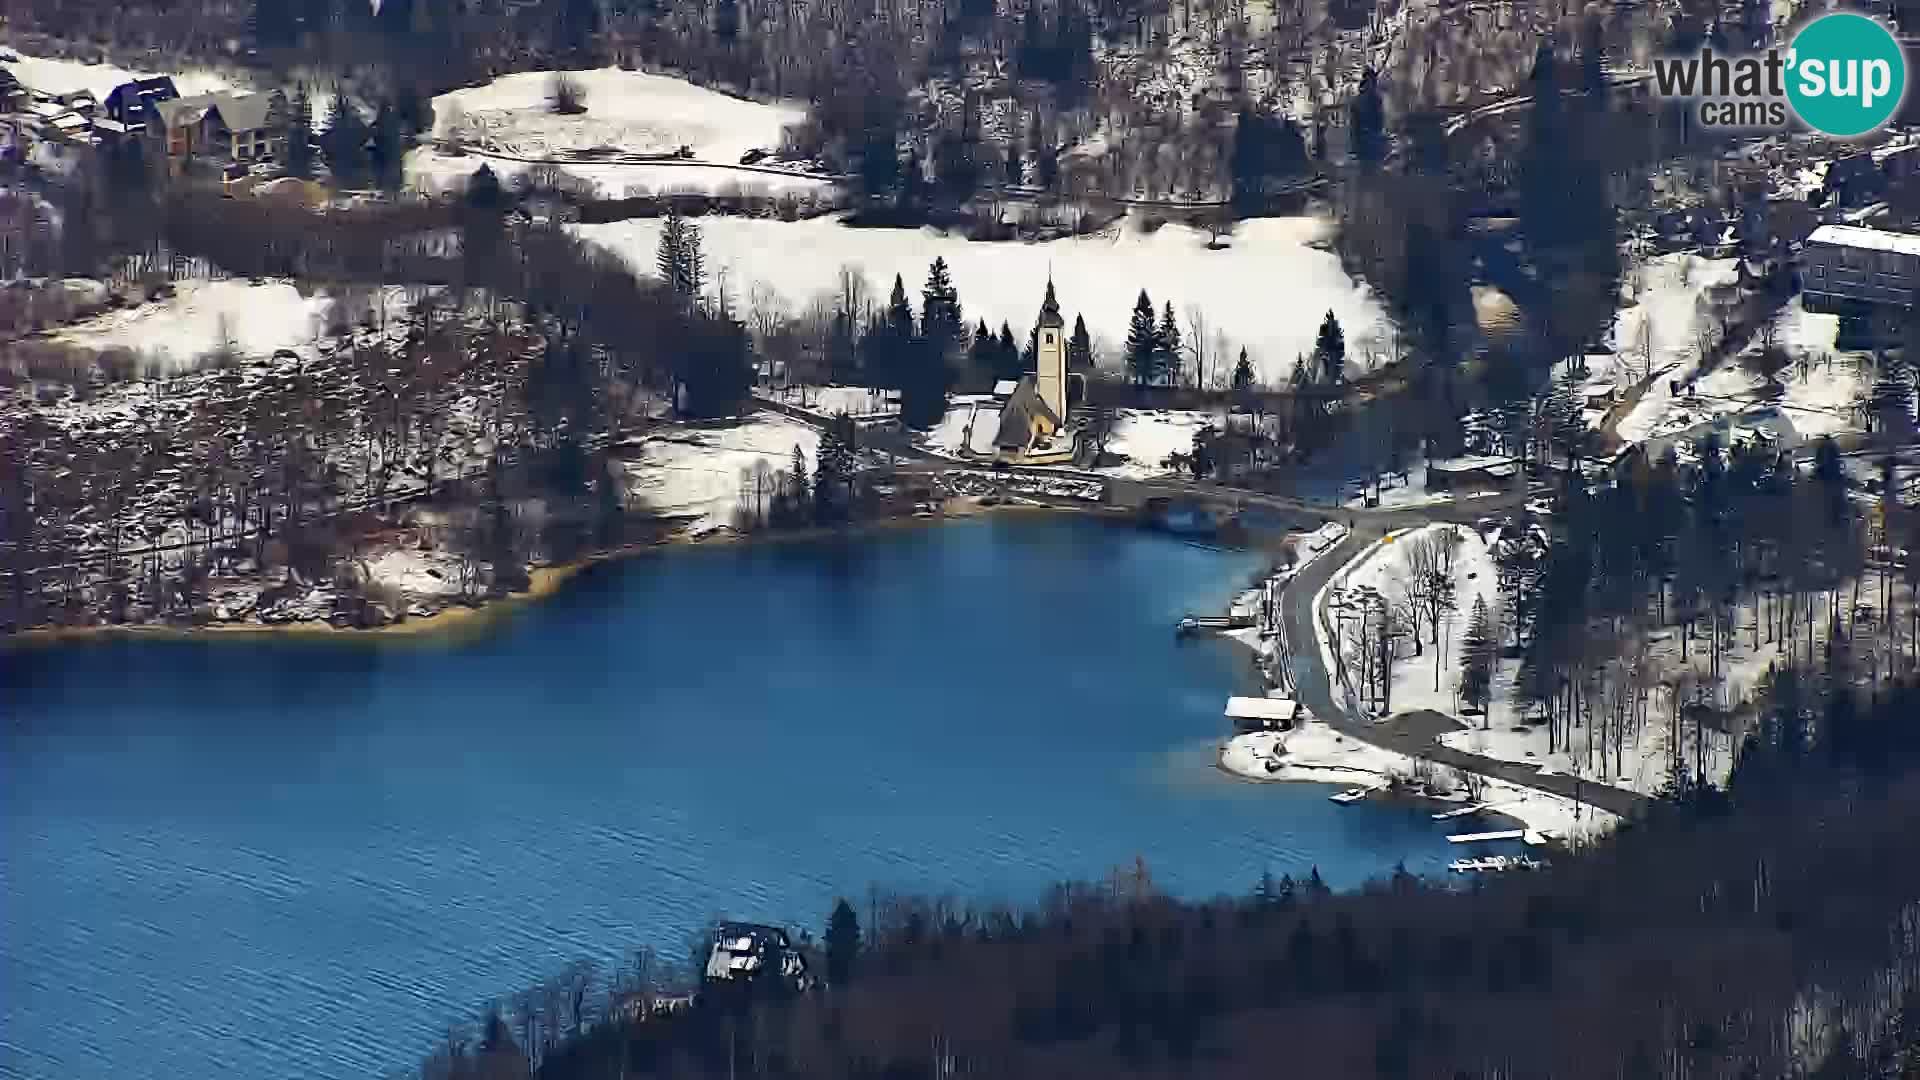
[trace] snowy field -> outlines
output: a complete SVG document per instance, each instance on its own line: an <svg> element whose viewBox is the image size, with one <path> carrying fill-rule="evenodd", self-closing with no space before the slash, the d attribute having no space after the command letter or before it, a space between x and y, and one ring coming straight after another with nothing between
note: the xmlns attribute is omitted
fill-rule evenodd
<svg viewBox="0 0 1920 1080"><path fill-rule="evenodd" d="M1858 428L1851 409L1866 380L1862 373L1863 355L1836 351L1838 316L1806 312L1799 297L1792 298L1775 317L1775 341L1795 362L1779 376L1784 393L1771 402L1762 395L1763 381L1748 370L1743 360L1764 346L1757 336L1740 355L1731 357L1707 374L1696 376L1693 399L1668 393L1666 380L1693 377L1697 367L1690 359L1656 384L1620 422L1617 432L1624 441L1643 441L1678 435L1723 415L1766 404L1777 405L1797 433L1808 438Z"/></svg>
<svg viewBox="0 0 1920 1080"><path fill-rule="evenodd" d="M963 457L969 454L991 457L996 451L995 440L998 429L1000 406L988 400L956 400L938 423L920 441L923 446L932 451L954 457Z"/></svg>
<svg viewBox="0 0 1920 1080"><path fill-rule="evenodd" d="M803 104L765 104L734 97L668 76L607 68L566 73L583 91L585 112L563 116L550 110L549 95L555 72L537 71L506 75L480 87L452 91L434 98L435 138L515 156L540 157L603 149L640 154L672 154L685 145L700 160L733 163L750 149L778 149L784 128L805 119Z"/></svg>
<svg viewBox="0 0 1920 1080"><path fill-rule="evenodd" d="M408 183L421 190L456 190L482 162L508 180L533 167L532 160L560 159L565 173L592 184L601 197L670 192L755 193L823 192L833 185L827 178L732 168L749 149L778 150L784 129L804 119L805 107L797 103L768 104L737 98L669 76L609 68L567 73L583 92L586 111L573 115L556 114L549 105L554 72L542 71L506 75L485 85L436 96L434 143L453 143L485 154L445 155L430 146L411 151L405 164ZM672 155L686 147L690 161L651 163L576 159L578 155Z"/></svg>
<svg viewBox="0 0 1920 1080"><path fill-rule="evenodd" d="M1737 280L1737 259L1706 259L1686 251L1651 258L1635 271L1638 287L1627 286L1631 299L1624 299L1612 329L1611 345L1616 355L1629 355L1642 370L1670 367L1690 371L1698 356L1698 331L1710 322L1713 312L1707 294L1717 286L1731 286Z"/></svg>
<svg viewBox="0 0 1920 1080"><path fill-rule="evenodd" d="M241 357L261 357L280 349L292 349L312 343L325 326L334 302L322 293L303 294L290 282L253 283L237 279L222 281L183 281L176 284L173 297L98 316L71 326L54 335L56 341L94 349L127 348L168 375L189 369L202 359L225 349Z"/></svg>
<svg viewBox="0 0 1920 1080"><path fill-rule="evenodd" d="M1219 759L1223 769L1248 779L1342 783L1376 786L1384 784L1392 773L1406 772L1412 763L1403 755L1346 737L1317 719L1289 732L1253 732L1236 735L1224 745Z"/></svg>
<svg viewBox="0 0 1920 1080"><path fill-rule="evenodd" d="M625 462L630 494L638 509L658 515L687 518L692 531L701 532L734 525L741 502L741 495L758 463L765 462L769 470L788 470L796 445L803 451L809 472L815 466L819 437L814 429L798 421L772 414L757 414L747 421L727 426L678 429L648 437Z"/></svg>
<svg viewBox="0 0 1920 1080"><path fill-rule="evenodd" d="M48 94L62 94L84 90L91 92L97 101L103 102L114 87L139 78L148 78L160 73L145 72L137 73L108 64L22 56L16 61L0 64L30 89ZM205 69L171 74L177 89L185 96L246 87L220 74Z"/></svg>
<svg viewBox="0 0 1920 1080"><path fill-rule="evenodd" d="M1038 243L970 241L930 230L848 229L829 217L795 222L741 218L705 218L700 223L710 280L723 271L736 304L758 284L768 285L795 312L831 289L842 265L857 266L881 303L899 274L916 303L933 257L944 256L960 296L966 322L1007 323L1021 331L1033 326L1050 274L1069 326L1076 314L1085 316L1101 365L1116 367L1135 297L1145 287L1158 311L1170 300L1186 334L1189 310L1200 308L1208 324L1210 379L1225 378L1240 347L1245 346L1265 382L1278 382L1289 374L1297 357L1311 351L1320 321L1330 308L1341 321L1350 349L1384 331L1386 315L1370 292L1343 272L1336 256L1320 247L1329 225L1316 217L1284 217L1242 221L1228 246L1210 251L1205 232L1170 224L1146 235L1125 219L1096 234ZM661 222L638 219L575 228L580 235L617 251L643 272L652 274Z"/></svg>
<svg viewBox="0 0 1920 1080"><path fill-rule="evenodd" d="M1219 425L1219 416L1206 412L1163 410L1123 410L1119 411L1106 447L1108 453L1123 455L1129 460L1125 464L1105 467L1101 471L1128 478L1147 478L1168 472L1165 462L1170 454L1191 454L1196 432L1208 424Z"/></svg>

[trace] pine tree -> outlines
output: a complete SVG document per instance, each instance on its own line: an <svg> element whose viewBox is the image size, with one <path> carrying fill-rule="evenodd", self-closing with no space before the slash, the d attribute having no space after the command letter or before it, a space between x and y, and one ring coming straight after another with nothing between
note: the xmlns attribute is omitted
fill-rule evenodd
<svg viewBox="0 0 1920 1080"><path fill-rule="evenodd" d="M975 328L969 350L968 361L974 377L991 381L997 377L998 345L993 333L982 318Z"/></svg>
<svg viewBox="0 0 1920 1080"><path fill-rule="evenodd" d="M1165 305L1162 319L1157 330L1158 348L1160 356L1160 374L1170 385L1178 383L1183 364L1183 344L1182 337L1170 300Z"/></svg>
<svg viewBox="0 0 1920 1080"><path fill-rule="evenodd" d="M400 118L390 101L380 106L372 130L372 144L370 161L375 182L382 191L397 192L403 184L403 159L405 151L405 136L401 129Z"/></svg>
<svg viewBox="0 0 1920 1080"><path fill-rule="evenodd" d="M1328 310L1319 329L1315 347L1315 357L1319 364L1324 380L1332 385L1342 383L1346 350L1343 331L1333 311Z"/></svg>
<svg viewBox="0 0 1920 1080"><path fill-rule="evenodd" d="M670 208L663 222L656 257L657 272L675 294L691 301L697 301L705 289L704 261L698 227Z"/></svg>
<svg viewBox="0 0 1920 1080"><path fill-rule="evenodd" d="M1077 315L1067 348L1067 365L1069 370L1090 371L1096 366L1096 360L1092 343L1083 317Z"/></svg>
<svg viewBox="0 0 1920 1080"><path fill-rule="evenodd" d="M285 0L254 0L250 28L258 45L263 48L284 48L297 44L299 29L293 5Z"/></svg>
<svg viewBox="0 0 1920 1080"><path fill-rule="evenodd" d="M797 442L794 446L787 480L788 486L786 497L796 520L796 524L804 523L811 515L812 511L808 466L801 447Z"/></svg>
<svg viewBox="0 0 1920 1080"><path fill-rule="evenodd" d="M1469 707L1483 709L1483 728L1488 726L1489 704L1495 652L1495 634L1484 597L1476 596L1461 644L1462 668L1460 680L1460 696Z"/></svg>
<svg viewBox="0 0 1920 1080"><path fill-rule="evenodd" d="M845 520L851 504L851 485L854 468L854 432L851 419L843 413L831 420L822 432L816 454L813 488L816 521L824 524Z"/></svg>
<svg viewBox="0 0 1920 1080"><path fill-rule="evenodd" d="M1024 374L1021 352L1015 340L1009 324L1003 321L995 347L997 379L1003 381L1009 380L1016 381Z"/></svg>
<svg viewBox="0 0 1920 1080"><path fill-rule="evenodd" d="M1246 347L1242 346L1237 362L1232 375L1232 385L1235 390L1248 390L1252 388L1256 379L1256 375Z"/></svg>
<svg viewBox="0 0 1920 1080"><path fill-rule="evenodd" d="M856 913L845 898L837 900L831 912L824 935L828 984L836 989L851 982L861 945L859 924Z"/></svg>
<svg viewBox="0 0 1920 1080"><path fill-rule="evenodd" d="M961 304L944 258L937 255L930 267L922 296L921 332L934 353L943 363L956 352L965 333Z"/></svg>
<svg viewBox="0 0 1920 1080"><path fill-rule="evenodd" d="M326 129L321 138L322 148L336 184L343 187L355 187L364 180L368 161L367 149L370 133L366 123L345 92L336 90L329 112Z"/></svg>
<svg viewBox="0 0 1920 1080"><path fill-rule="evenodd" d="M289 175L303 179L312 177L314 164L313 147L313 120L311 99L303 86L297 89L289 104L285 165Z"/></svg>
<svg viewBox="0 0 1920 1080"><path fill-rule="evenodd" d="M1156 380L1160 371L1161 353L1159 332L1152 303L1144 288L1139 294L1133 312L1126 341L1126 359L1128 370L1137 385L1144 386Z"/></svg>
<svg viewBox="0 0 1920 1080"><path fill-rule="evenodd" d="M1385 152L1384 108L1375 71L1369 68L1364 71L1355 97L1349 102L1350 133L1350 145L1353 156L1364 165L1378 164Z"/></svg>

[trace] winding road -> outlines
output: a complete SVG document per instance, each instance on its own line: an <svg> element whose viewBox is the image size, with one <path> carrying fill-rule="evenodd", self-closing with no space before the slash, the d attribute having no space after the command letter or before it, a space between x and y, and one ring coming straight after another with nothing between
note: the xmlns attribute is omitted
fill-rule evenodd
<svg viewBox="0 0 1920 1080"><path fill-rule="evenodd" d="M1414 757L1422 757L1447 766L1572 799L1623 816L1635 816L1653 802L1647 797L1624 789L1584 782L1564 774L1540 775L1534 766L1499 760L1454 749L1438 742L1439 736L1467 725L1429 709L1403 713L1378 723L1352 713L1333 696L1334 676L1326 668L1320 644L1322 628L1313 610L1315 597L1333 576L1383 536L1386 530L1359 526L1339 544L1310 563L1286 585L1281 601L1281 615L1287 642L1305 643L1292 651L1296 698L1328 725L1357 740ZM1398 525L1423 524L1412 511L1401 511Z"/></svg>

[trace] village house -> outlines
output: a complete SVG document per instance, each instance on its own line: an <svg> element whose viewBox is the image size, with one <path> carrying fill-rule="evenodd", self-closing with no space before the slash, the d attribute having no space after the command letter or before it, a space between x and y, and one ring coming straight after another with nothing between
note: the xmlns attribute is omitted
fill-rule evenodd
<svg viewBox="0 0 1920 1080"><path fill-rule="evenodd" d="M162 121L168 161L177 169L195 160L244 165L278 159L284 154L286 141L285 109L275 101L279 95L212 93L157 102L156 108Z"/></svg>
<svg viewBox="0 0 1920 1080"><path fill-rule="evenodd" d="M139 79L117 85L108 95L103 104L103 110L107 118L126 127L130 131L160 132L165 127L157 106L162 103L179 99L180 95L172 79L166 75Z"/></svg>

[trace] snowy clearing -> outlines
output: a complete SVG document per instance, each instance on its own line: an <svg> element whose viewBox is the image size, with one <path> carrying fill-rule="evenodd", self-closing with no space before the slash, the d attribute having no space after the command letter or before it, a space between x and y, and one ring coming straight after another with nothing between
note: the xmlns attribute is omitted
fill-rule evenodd
<svg viewBox="0 0 1920 1080"><path fill-rule="evenodd" d="M160 73L135 73L110 64L21 56L18 60L1 64L28 88L47 94L64 94L83 90L91 92L97 101L103 102L116 86L141 78L148 78ZM176 87L183 96L247 88L232 79L209 70L199 69L171 74Z"/></svg>
<svg viewBox="0 0 1920 1080"><path fill-rule="evenodd" d="M760 392L763 396L825 416L832 416L843 413L854 418L894 415L899 413L899 392L858 386L829 386L798 385Z"/></svg>
<svg viewBox="0 0 1920 1080"><path fill-rule="evenodd" d="M220 281L180 281L172 297L119 311L110 312L73 325L54 335L54 340L91 349L126 348L170 374L191 369L201 359L224 349L242 357L258 357L312 343L325 325L334 301L319 293L304 295L291 282L253 283L239 279Z"/></svg>
<svg viewBox="0 0 1920 1080"><path fill-rule="evenodd" d="M1229 772L1250 779L1381 785L1395 772L1405 772L1411 763L1406 756L1346 737L1321 721L1310 721L1296 730L1283 732L1253 732L1236 735L1225 744L1220 755L1220 765Z"/></svg>
<svg viewBox="0 0 1920 1080"><path fill-rule="evenodd" d="M734 97L669 76L606 68L564 73L581 91L586 110L570 117L553 112L549 97L556 72L534 71L503 76L483 86L444 93L434 98L434 137L515 156L540 157L604 149L641 154L672 154L685 145L700 160L734 164L749 149L778 149L785 128L804 119L803 104L766 104Z"/></svg>
<svg viewBox="0 0 1920 1080"><path fill-rule="evenodd" d="M1611 341L1615 355L1629 354L1654 370L1667 366L1678 368L1698 361L1698 330L1712 317L1706 294L1715 287L1734 284L1737 277L1737 259L1706 259L1685 251L1651 258L1635 272L1637 296L1617 311Z"/></svg>
<svg viewBox="0 0 1920 1080"><path fill-rule="evenodd" d="M948 456L963 457L969 454L990 457L997 451L994 442L998 429L1000 406L990 400L980 401L962 401L951 405L940 421L919 440L922 447Z"/></svg>
<svg viewBox="0 0 1920 1080"><path fill-rule="evenodd" d="M1208 424L1219 425L1219 417L1208 412L1160 410L1147 411L1124 409L1118 412L1106 449L1108 453L1121 455L1129 459L1125 464L1104 467L1101 471L1122 477L1145 478L1162 475L1169 471L1165 463L1170 454L1192 454L1195 433Z"/></svg>
<svg viewBox="0 0 1920 1080"><path fill-rule="evenodd" d="M371 585L397 589L408 597L453 597L460 593L462 557L443 551L424 551L411 548L393 548L360 561Z"/></svg>
<svg viewBox="0 0 1920 1080"><path fill-rule="evenodd" d="M1311 351L1320 321L1330 308L1342 324L1350 350L1385 331L1386 315L1371 293L1344 273L1336 256L1317 246L1330 226L1322 219L1304 216L1240 221L1230 246L1210 251L1205 232L1170 223L1149 234L1137 231L1129 217L1096 234L1037 243L971 241L929 230L847 228L831 217L792 222L741 218L704 218L699 221L710 279L725 271L728 289L738 303L758 284L769 285L794 312L832 288L842 265L859 266L878 301L883 301L898 273L915 300L933 257L945 257L960 295L966 323L1008 324L1022 332L1033 325L1050 275L1069 324L1076 314L1085 316L1101 364L1117 366L1134 300L1144 287L1159 311L1170 301L1185 330L1190 308L1201 308L1208 325L1211 381L1225 377L1239 348L1245 346L1265 382L1276 382L1288 376L1297 357ZM652 274L661 222L636 219L575 227L578 234L618 252L644 273Z"/></svg>
<svg viewBox="0 0 1920 1080"><path fill-rule="evenodd" d="M1776 341L1795 361L1780 376L1783 393L1771 401L1762 394L1763 380L1748 370L1743 362L1764 347L1759 337L1707 374L1697 376L1692 397L1673 395L1667 383L1693 376L1697 366L1689 361L1655 384L1618 425L1617 433L1625 441L1664 440L1686 435L1717 418L1763 405L1776 405L1799 437L1814 437L1858 428L1852 407L1868 378L1863 374L1864 354L1837 352L1838 316L1806 312L1796 295L1774 316Z"/></svg>
<svg viewBox="0 0 1920 1080"><path fill-rule="evenodd" d="M690 518L690 527L697 532L734 525L743 490L750 482L743 475L764 460L770 470L785 471L790 467L795 446L800 447L810 471L815 462L819 439L818 431L798 421L777 415L757 414L750 419L728 426L675 429L647 437L625 462L630 494L639 509L659 515Z"/></svg>

